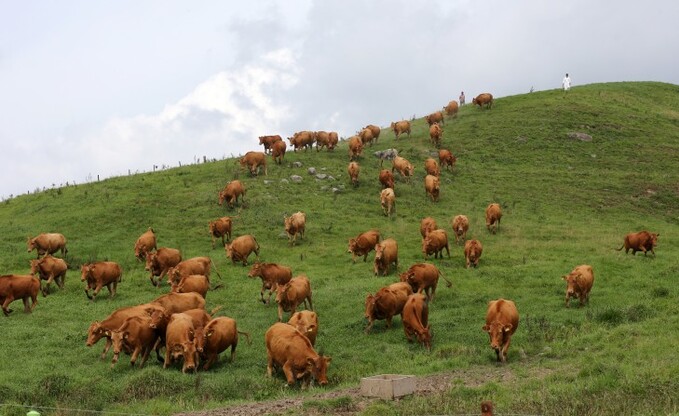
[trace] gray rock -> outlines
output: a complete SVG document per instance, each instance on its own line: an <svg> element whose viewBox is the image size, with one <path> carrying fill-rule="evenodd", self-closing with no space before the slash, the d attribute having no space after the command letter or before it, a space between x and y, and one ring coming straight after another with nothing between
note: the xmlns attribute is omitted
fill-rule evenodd
<svg viewBox="0 0 679 416"><path fill-rule="evenodd" d="M309 175L315 175L316 173L316 169L313 167L309 167L307 170Z"/></svg>
<svg viewBox="0 0 679 416"><path fill-rule="evenodd" d="M303 166L302 163L303 162L295 161L297 162L293 162L292 166L295 167L299 168Z"/></svg>
<svg viewBox="0 0 679 416"><path fill-rule="evenodd" d="M268 185L272 183L274 181L267 180L265 180L263 181L265 185Z"/></svg>
<svg viewBox="0 0 679 416"><path fill-rule="evenodd" d="M342 190L338 188L334 187L333 186L332 191L334 194L338 194L338 193L342 192Z"/></svg>
<svg viewBox="0 0 679 416"><path fill-rule="evenodd" d="M296 183L300 183L303 179L301 176L297 175L292 175L291 177L290 175L290 180Z"/></svg>
<svg viewBox="0 0 679 416"><path fill-rule="evenodd" d="M285 183L286 184L290 182L286 179L284 177L282 180L281 178L281 183Z"/></svg>
<svg viewBox="0 0 679 416"><path fill-rule="evenodd" d="M591 142L593 137L589 135L584 133L576 132L571 132L567 134L569 138L586 142Z"/></svg>
<svg viewBox="0 0 679 416"><path fill-rule="evenodd" d="M334 181L336 179L332 176L328 175L327 179L330 180Z"/></svg>
<svg viewBox="0 0 679 416"><path fill-rule="evenodd" d="M397 155L398 157L398 150L396 149L390 148L392 149L388 149L374 152L374 156L380 159L387 160L393 160Z"/></svg>
<svg viewBox="0 0 679 416"><path fill-rule="evenodd" d="M327 178L329 176L326 174L317 174L316 177L317 179L322 180Z"/></svg>

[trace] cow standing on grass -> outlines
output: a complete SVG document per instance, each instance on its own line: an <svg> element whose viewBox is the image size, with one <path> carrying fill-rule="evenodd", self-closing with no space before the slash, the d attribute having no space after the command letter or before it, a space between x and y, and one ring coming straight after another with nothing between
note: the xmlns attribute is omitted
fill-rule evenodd
<svg viewBox="0 0 679 416"><path fill-rule="evenodd" d="M498 362L506 363L508 349L510 345L511 337L518 327L519 321L519 316L517 308L512 300L498 299L489 302L486 317L486 324L482 329L489 334L491 347L496 353Z"/></svg>
<svg viewBox="0 0 679 416"><path fill-rule="evenodd" d="M144 261L146 258L146 254L153 251L157 249L157 242L155 233L153 228L149 227L147 231L142 234L136 241L134 246L135 256L139 261Z"/></svg>
<svg viewBox="0 0 679 416"><path fill-rule="evenodd" d="M83 264L81 268L81 282L88 282L84 292L90 300L94 301L99 292L104 286L108 289L111 298L115 297L117 285L121 280L122 276L122 269L118 263L107 261ZM93 290L92 296L88 291Z"/></svg>
<svg viewBox="0 0 679 416"><path fill-rule="evenodd" d="M14 310L9 309L9 305L15 300L22 299L25 313L31 313L37 304L37 295L40 288L40 280L30 275L5 275L0 277L0 302L4 315L7 316ZM32 302L29 308L29 298Z"/></svg>
<svg viewBox="0 0 679 416"><path fill-rule="evenodd" d="M651 233L645 230L635 233L631 233L626 235L622 246L615 250L619 251L624 248L626 253L627 254L631 248L634 256L638 250L639 251L643 252L645 257L649 250L655 257L654 247L657 245L657 239L660 234L658 233Z"/></svg>
<svg viewBox="0 0 679 416"><path fill-rule="evenodd" d="M31 275L35 276L37 274L41 280L46 280L46 284L42 289L43 296L47 296L49 292L50 284L55 281L61 290L64 286L65 276L68 268L67 264L63 259L57 258L47 254L43 258L36 260L31 260L30 264L31 266Z"/></svg>
<svg viewBox="0 0 679 416"><path fill-rule="evenodd" d="M35 249L37 252L37 258L38 258L47 254L53 254L60 250L62 257L68 252L66 245L66 238L61 233L42 233L34 238L28 237L27 248L29 253Z"/></svg>
<svg viewBox="0 0 679 416"><path fill-rule="evenodd" d="M269 303L273 292L276 291L279 285L283 285L289 282L292 278L292 272L291 268L283 265L272 263L254 263L247 276L251 278L260 277L262 281L262 287L260 293L261 301L265 304ZM264 293L268 290L269 292L268 298L265 302Z"/></svg>
<svg viewBox="0 0 679 416"><path fill-rule="evenodd" d="M173 248L161 247L155 252L151 252L147 253L145 270L150 272L150 280L154 286L158 286L160 282L170 269L178 265L182 260L182 256L180 251Z"/></svg>
<svg viewBox="0 0 679 416"><path fill-rule="evenodd" d="M566 307L569 307L569 302L571 297L578 298L581 306L589 302L589 294L593 285L594 277L594 273L592 267L589 265L581 265L574 268L569 274L562 276L562 279L567 282L566 296L565 301Z"/></svg>

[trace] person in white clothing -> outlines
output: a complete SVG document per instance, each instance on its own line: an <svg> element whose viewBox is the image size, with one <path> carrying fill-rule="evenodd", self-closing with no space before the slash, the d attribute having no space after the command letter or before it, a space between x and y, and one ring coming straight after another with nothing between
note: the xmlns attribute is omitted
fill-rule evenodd
<svg viewBox="0 0 679 416"><path fill-rule="evenodd" d="M567 72L562 82L563 89L564 91L568 91L570 89L571 85L571 80L568 73Z"/></svg>

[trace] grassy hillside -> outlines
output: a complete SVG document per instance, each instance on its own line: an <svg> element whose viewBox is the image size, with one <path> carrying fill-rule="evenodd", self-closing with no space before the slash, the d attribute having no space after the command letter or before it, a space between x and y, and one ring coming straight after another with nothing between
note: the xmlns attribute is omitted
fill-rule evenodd
<svg viewBox="0 0 679 416"><path fill-rule="evenodd" d="M395 140L392 131L383 130L378 144L363 153L359 188L351 188L346 171L348 158L345 144L333 152L288 152L283 166L269 165L268 176L250 178L231 160L202 164L18 197L0 204L0 273L27 273L34 254L26 254L26 236L59 231L68 237L70 269L65 289L40 300L33 314L23 314L20 301L9 318L0 317L0 403L160 414L310 393L284 387L283 375L268 380L263 332L277 319L275 306L258 303L260 282L246 278L248 269L231 263L220 248L212 250L206 223L221 216L238 214L217 205L217 194L228 181L239 177L247 186L246 202L234 224L234 235L253 234L261 244L261 260L289 265L295 274L309 275L321 327L316 346L332 357L328 389L355 386L363 376L385 373L424 375L439 372L461 372L453 388L429 398L413 397L395 404L378 402L367 408L366 414L477 413L480 400L491 399L503 413L580 414L666 414L679 411L676 350L679 337L678 277L679 273L679 86L658 83L613 83L574 87L568 94L555 90L497 99L492 110L483 111L469 105L445 124L443 145L459 157L455 172L442 172L441 200L434 204L425 197L423 160L436 151L430 146L426 122L415 119L412 137ZM180 248L185 258L208 254L216 264L225 287L207 295L208 308L223 304L222 314L236 319L240 329L253 334L252 346L241 340L234 363L224 358L208 372L185 376L176 368L165 370L152 358L143 370L129 368L126 356L114 367L99 358L104 342L87 349L85 342L88 325L119 307L147 302L168 290L152 288L142 264L134 259L133 243L150 225L156 230L159 246ZM452 235L449 222L457 214L467 214L471 224L469 237L481 240L485 248L478 270L465 270L462 247L452 247L451 257L433 261L454 284L450 289L441 284L429 312L434 339L431 353L406 342L399 317L388 331L380 320L369 335L364 335L364 296L399 278L393 273L385 278L372 276L372 258L352 264L346 240L372 227L399 242L400 271L422 260L419 219L430 215ZM500 297L515 300L522 318L500 376L471 380L463 374L499 374L483 325L487 301ZM371 152L394 147L416 166L413 183L396 182L396 217L384 218L379 204L378 161ZM105 288L95 303L87 301L79 277L79 264L95 259L119 261L125 271L116 299L109 299ZM589 306L565 309L563 275L584 262L594 267L595 281ZM660 232L656 258L617 252L626 233L643 229ZM283 235L283 216L299 210L307 212L307 237L291 248ZM505 211L499 233L493 236L485 230L484 210L489 202L499 202ZM309 166L336 179L317 180L306 172ZM591 143L568 138L570 131L591 134ZM26 409L0 406L1 414L22 415ZM282 181L295 174L304 177L300 184Z"/></svg>

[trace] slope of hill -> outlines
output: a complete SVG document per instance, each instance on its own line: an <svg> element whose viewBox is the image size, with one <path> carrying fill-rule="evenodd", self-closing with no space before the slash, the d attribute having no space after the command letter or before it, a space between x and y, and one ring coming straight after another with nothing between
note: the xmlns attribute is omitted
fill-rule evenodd
<svg viewBox="0 0 679 416"><path fill-rule="evenodd" d="M384 373L427 374L441 372L497 370L494 356L482 327L487 301L501 297L515 300L522 317L500 379L468 384L463 377L436 397L406 399L396 404L378 403L366 409L367 414L476 413L479 400L491 399L507 413L592 414L668 413L677 411L679 316L676 299L679 249L679 86L646 82L598 84L574 88L568 94L555 90L497 99L491 111L467 106L445 124L443 145L458 156L457 169L441 173L441 201L432 204L425 195L423 160L434 153L423 119L415 120L412 135L395 140L390 130L383 130L378 143L363 153L359 187L351 188L346 170L348 158L344 142L335 152L288 152L281 167L269 162L268 176L248 177L232 159L53 190L0 203L0 273L27 273L34 253L26 254L26 237L42 232L62 232L68 239L66 288L41 299L32 315L23 314L20 301L12 305L16 312L3 320L0 353L0 404L42 406L162 414L303 394L297 389L284 388L282 375L267 379L263 333L277 318L276 307L258 302L260 282L247 278L248 268L231 264L221 248L212 250L206 223L223 215L236 215L233 235L254 234L261 245L261 260L289 265L295 274L309 275L321 326L316 346L333 358L329 372L330 388L354 386L362 376ZM87 349L85 342L88 325L119 307L146 302L167 291L150 286L144 266L134 258L133 243L150 225L156 230L159 246L180 248L185 258L209 254L218 268L224 288L208 293L208 308L223 304L220 314L235 317L241 330L252 333L252 346L241 340L234 363L223 357L211 371L185 376L176 368L164 371L152 357L143 369L130 369L125 357L113 368L99 357L104 342ZM406 341L398 316L390 330L380 320L369 335L364 335L364 296L398 279L397 274L374 278L371 261L352 264L346 240L372 227L399 241L399 272L422 259L419 220L429 215L451 234L450 221L457 214L467 214L471 224L469 238L479 239L485 246L478 270L465 270L462 248L451 243L451 258L432 260L453 283L452 289L440 284L429 312L434 341L431 353ZM396 179L396 217L384 217L379 203L378 162L371 152L393 147L416 165L411 185ZM112 260L121 263L125 275L113 300L104 289L95 303L85 299L78 266L90 260ZM594 266L595 281L589 306L565 308L562 276L581 263ZM616 252L626 233L645 229L661 233L655 257ZM243 179L248 190L243 208L231 211L217 204L217 194L230 179ZM283 216L299 210L307 212L307 235L297 246L289 247L283 231ZM499 233L492 235L485 230L484 208L491 202L499 202L505 211ZM2 414L25 415L25 408L5 406ZM590 143L570 138L571 131L592 135ZM317 179L306 172L309 166L333 178ZM291 174L304 177L300 184L288 180Z"/></svg>

